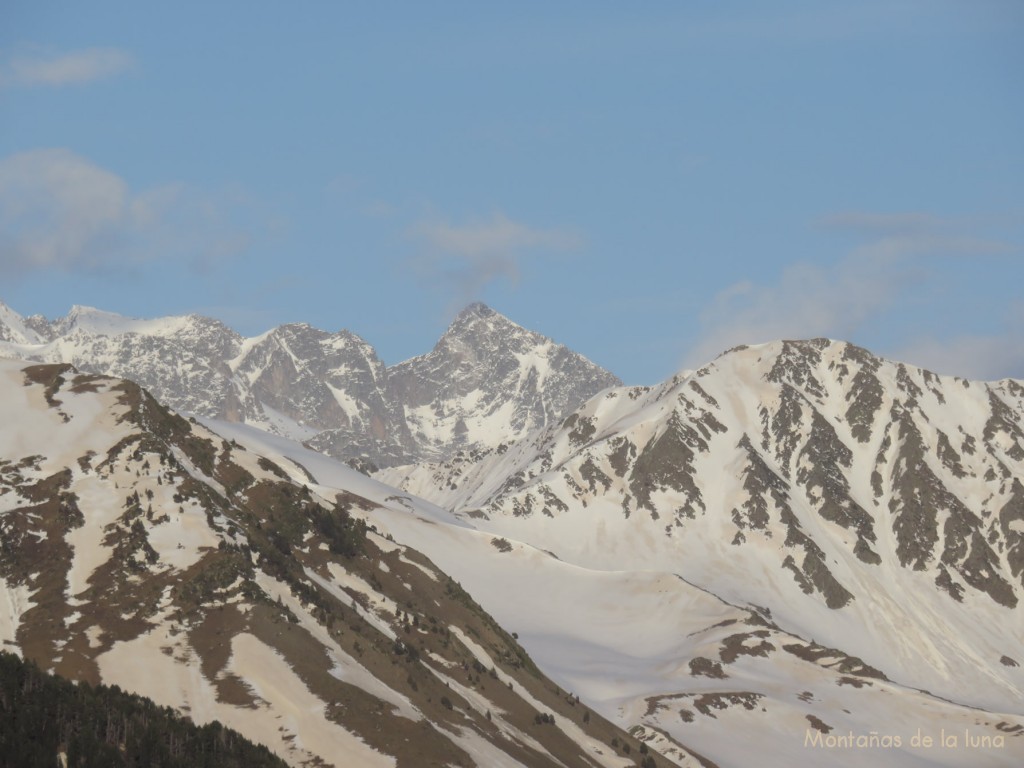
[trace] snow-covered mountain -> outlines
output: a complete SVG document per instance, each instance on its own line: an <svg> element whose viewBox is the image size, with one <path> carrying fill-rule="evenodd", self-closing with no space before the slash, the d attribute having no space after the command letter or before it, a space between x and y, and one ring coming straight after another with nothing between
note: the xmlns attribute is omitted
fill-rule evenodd
<svg viewBox="0 0 1024 768"><path fill-rule="evenodd" d="M160 650L174 703L233 720L236 693L223 681L244 678L244 688L286 719L284 700L302 694L290 674L316 697L325 676L347 681L348 658L400 693L476 765L1018 766L1024 764L1024 384L1013 380L973 383L873 357L853 345L823 339L734 348L703 368L652 387L609 387L607 374L478 304L461 314L432 352L388 370L364 341L303 326L285 326L253 340L193 320L129 321L89 310L54 324L6 313L2 350L39 353L132 342L149 360L187 360L159 352L161 343L220 350L229 395L218 408L194 409L203 426L177 420L154 403L119 421L130 402L96 405L132 387L65 371L6 362L9 381L32 393L34 407L5 395L0 542L15 541L21 570L2 570L0 632L59 668L77 653L125 665ZM429 643L430 678L446 685L415 696L382 671L409 661L384 648L408 626ZM410 759L366 733L375 724L404 740L406 704L374 687L389 720L333 720L374 750ZM251 648L231 640L214 653L203 644L202 626L234 637L253 635L292 666L260 677ZM143 627L118 597L98 634L76 615L94 582L137 603ZM283 622L279 635L260 634L238 594L254 605L257 587L298 622ZM300 444L325 447L346 458L345 445L374 446L385 459L371 478ZM311 702L313 718L292 714L281 741L310 750L330 701ZM320 641L331 661L313 676L280 632L302 630ZM207 559L249 548L243 569L209 582ZM343 555L352 519L371 525L362 559ZM510 676L518 704L492 699L491 666ZM449 723L437 721L429 708L453 690L462 696ZM212 608L185 623L192 578ZM379 632L373 656L345 605ZM220 611L243 611L249 624L209 624ZM524 650L552 682L533 685ZM113 423L156 434L156 443L117 431ZM308 412L336 411L332 427L309 420ZM183 363L166 374L187 378L199 370ZM341 640L325 616L341 610ZM544 730L548 705L560 735ZM75 507L93 518L77 528Z"/></svg>
<svg viewBox="0 0 1024 768"><path fill-rule="evenodd" d="M73 364L78 370L124 377L138 382L175 409L200 416L240 421L302 441L336 458L358 460L368 466L386 466L425 459L446 458L459 448L488 448L553 422L601 389L621 383L615 377L559 344L521 327L480 303L463 310L431 352L387 369L369 343L348 331L329 333L304 324L284 325L254 338L244 338L216 320L195 315L139 320L76 305L66 317L50 322L39 316L25 319L0 302L0 355L35 361Z"/></svg>
<svg viewBox="0 0 1024 768"><path fill-rule="evenodd" d="M747 729L763 708L780 725L800 711L838 733L865 733L895 723L908 742L914 717L881 719L872 708L840 706L833 686L807 682L807 707L793 701L796 672L779 688L794 654L837 670L859 668L877 679L855 684L904 693L909 712L934 726L916 707L954 707L964 718L976 707L990 727L1019 725L1024 706L1024 386L1012 380L988 384L947 377L883 360L849 344L820 339L736 348L697 372L680 375L658 387L611 389L597 396L562 421L525 441L431 465L390 468L376 477L456 511L480 530L548 550L565 562L590 569L647 570L671 574L764 622L758 629L704 635L673 662L680 667L692 660L688 674L665 673L662 690L608 704L634 708L642 725L661 730L717 759L722 722ZM975 763L964 753L943 755L955 765L995 764L996 752ZM730 748L738 764L758 753ZM731 666L746 654L766 660ZM722 706L696 702L713 692ZM785 636L811 642L800 651ZM1024 746L1017 738L1013 757L1020 761ZM933 703L910 702L923 691ZM833 701L827 715L819 702Z"/></svg>
<svg viewBox="0 0 1024 768"><path fill-rule="evenodd" d="M172 413L133 382L76 372L68 365L38 365L0 360L0 643L68 679L111 683L187 713L199 724L216 720L273 749L292 765L351 766L546 766L626 768L623 748L644 749L648 767L669 763L545 678L516 641L454 580L425 557L378 527L395 518L411 529L455 518L423 502L415 502L333 461L330 486L317 483L306 469L285 457L270 458Z"/></svg>

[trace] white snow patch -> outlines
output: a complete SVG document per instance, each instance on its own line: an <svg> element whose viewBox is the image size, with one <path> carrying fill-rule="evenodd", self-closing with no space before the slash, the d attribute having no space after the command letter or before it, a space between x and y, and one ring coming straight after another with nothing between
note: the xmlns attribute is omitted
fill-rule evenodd
<svg viewBox="0 0 1024 768"><path fill-rule="evenodd" d="M380 548L382 552L386 554L401 548L400 546L392 540L388 539L384 536L371 532L370 535L373 535L375 544Z"/></svg>
<svg viewBox="0 0 1024 768"><path fill-rule="evenodd" d="M380 598L370 585L359 577L347 572L335 563L331 562L327 565L333 581L325 579L307 567L303 569L307 576L329 592L344 604L354 608L376 629L393 642L398 636L387 622L379 617L377 611L385 606L384 600ZM361 593L365 595L369 604L369 608L365 609L357 603L351 595L344 591L345 587Z"/></svg>
<svg viewBox="0 0 1024 768"><path fill-rule="evenodd" d="M76 597L87 589L89 580L97 568L109 560L110 550L103 545L106 526L114 522L124 511L124 500L109 482L94 475L86 475L76 479L74 490L78 497L78 505L84 517L84 524L70 531L65 538L73 553L68 575L67 600L70 605L82 604Z"/></svg>
<svg viewBox="0 0 1024 768"><path fill-rule="evenodd" d="M423 565L408 558L403 554L400 554L399 558L401 562L411 565L417 568L432 580L436 582L438 581L437 575L432 571Z"/></svg>
<svg viewBox="0 0 1024 768"><path fill-rule="evenodd" d="M149 526L147 532L149 543L158 554L160 562L179 570L185 570L202 558L205 551L217 548L221 540L208 524L205 510L191 502L183 506L183 513L176 510L170 512L170 521L159 525Z"/></svg>
<svg viewBox="0 0 1024 768"><path fill-rule="evenodd" d="M35 605L30 599L33 594L27 585L9 586L4 578L0 577L0 631L0 645L13 646L13 651L20 656L21 652L16 643L16 635L20 622L21 616Z"/></svg>
<svg viewBox="0 0 1024 768"><path fill-rule="evenodd" d="M171 451L175 458L187 472L196 480L213 488L217 493L226 498L230 497L223 485L218 481L207 475L194 464L191 460L181 449L172 444Z"/></svg>
<svg viewBox="0 0 1024 768"><path fill-rule="evenodd" d="M97 624L86 629L85 634L90 648L96 648L101 646L102 642L102 637L104 633L103 629Z"/></svg>

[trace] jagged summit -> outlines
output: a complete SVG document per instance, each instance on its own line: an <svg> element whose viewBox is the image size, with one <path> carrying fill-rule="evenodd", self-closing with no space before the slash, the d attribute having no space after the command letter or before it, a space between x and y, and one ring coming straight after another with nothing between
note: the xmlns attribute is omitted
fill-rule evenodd
<svg viewBox="0 0 1024 768"><path fill-rule="evenodd" d="M480 341L489 337L517 337L533 344L541 344L552 341L547 337L525 328L482 302L474 302L458 313L436 344L433 351L454 344L464 344L479 345ZM412 360L426 357L422 355Z"/></svg>
<svg viewBox="0 0 1024 768"><path fill-rule="evenodd" d="M484 318L496 316L502 316L495 310L484 303L479 301L471 303L458 313L456 317L456 322L462 318L467 318L475 317Z"/></svg>
<svg viewBox="0 0 1024 768"><path fill-rule="evenodd" d="M406 404L406 416L416 440L429 448L427 455L440 456L451 453L454 448L470 449L492 447L505 440L514 440L553 422L577 403L606 387L620 385L620 380L580 355L538 333L525 329L482 303L472 304L462 311L430 352L389 368L389 385L396 398Z"/></svg>
<svg viewBox="0 0 1024 768"><path fill-rule="evenodd" d="M44 337L34 328L30 322L21 316L0 300L0 342L7 342L16 344L31 345L43 343Z"/></svg>

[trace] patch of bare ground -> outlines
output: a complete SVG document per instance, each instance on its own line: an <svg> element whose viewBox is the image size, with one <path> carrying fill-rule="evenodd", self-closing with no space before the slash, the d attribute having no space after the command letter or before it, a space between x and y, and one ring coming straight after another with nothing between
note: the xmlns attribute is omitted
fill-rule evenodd
<svg viewBox="0 0 1024 768"><path fill-rule="evenodd" d="M740 656L751 656L766 657L777 648L766 639L772 634L769 630L758 630L753 632L730 635L722 640L719 654L721 661L727 664L731 664ZM757 640L753 644L749 642L753 640Z"/></svg>
<svg viewBox="0 0 1024 768"><path fill-rule="evenodd" d="M33 606L21 616L16 637L24 658L33 660L44 669L55 668L61 674L72 671L87 679L98 680L98 672L91 660L81 654L80 643L67 647L68 630L67 623L74 611L66 601L67 578L72 552L64 537L70 529L82 523L75 496L67 491L71 471L65 471L19 487L18 491L29 504L5 513L0 521L0 573L10 585L26 585L32 593Z"/></svg>
<svg viewBox="0 0 1024 768"><path fill-rule="evenodd" d="M837 681L837 685L840 686L849 685L855 688L861 688L865 686L871 686L874 684L869 681L847 676L842 676Z"/></svg>
<svg viewBox="0 0 1024 768"><path fill-rule="evenodd" d="M63 403L54 396L65 382L64 374L73 372L74 368L69 364L40 364L26 367L22 371L26 379L25 386L33 384L40 384L44 386L43 396L49 407L58 408ZM65 422L70 418L62 413Z"/></svg>
<svg viewBox="0 0 1024 768"><path fill-rule="evenodd" d="M863 662L860 658L847 655L841 651L814 643L794 643L783 645L783 650L808 662L849 675L886 681L889 679L880 671Z"/></svg>
<svg viewBox="0 0 1024 768"><path fill-rule="evenodd" d="M729 677L723 670L721 663L702 657L694 657L689 663L690 672L691 676L701 676L720 679Z"/></svg>
<svg viewBox="0 0 1024 768"><path fill-rule="evenodd" d="M98 393L101 389L100 384L115 381L108 377L100 375L79 373L73 378L70 392L77 394L84 393Z"/></svg>
<svg viewBox="0 0 1024 768"><path fill-rule="evenodd" d="M813 728L823 733L829 733L833 728L817 717L811 714L807 714L805 717Z"/></svg>
<svg viewBox="0 0 1024 768"><path fill-rule="evenodd" d="M695 696L692 703L695 709L702 714L714 718L715 716L712 710L721 711L734 706L741 706L747 710L754 710L762 698L762 694L751 692L720 692L718 693L706 693Z"/></svg>
<svg viewBox="0 0 1024 768"><path fill-rule="evenodd" d="M235 675L224 670L231 656L231 638L249 629L248 619L233 605L219 605L207 612L201 621L189 628L188 635L189 644L199 658L203 676L215 686L218 701L241 707L255 708L259 702L245 682Z"/></svg>

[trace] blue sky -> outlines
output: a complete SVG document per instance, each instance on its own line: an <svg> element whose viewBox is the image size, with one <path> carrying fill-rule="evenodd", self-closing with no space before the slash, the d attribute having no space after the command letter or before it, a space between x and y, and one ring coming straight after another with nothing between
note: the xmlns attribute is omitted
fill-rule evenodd
<svg viewBox="0 0 1024 768"><path fill-rule="evenodd" d="M461 306L475 299L579 351L631 383L653 383L736 344L809 336L841 338L940 372L986 378L1024 375L1024 6L1013 0L809 2L491 3L47 3L10 3L0 14L0 298L24 314L64 315L73 303L144 317L195 312L216 316L247 335L295 320L361 334L389 364L428 350Z"/></svg>

